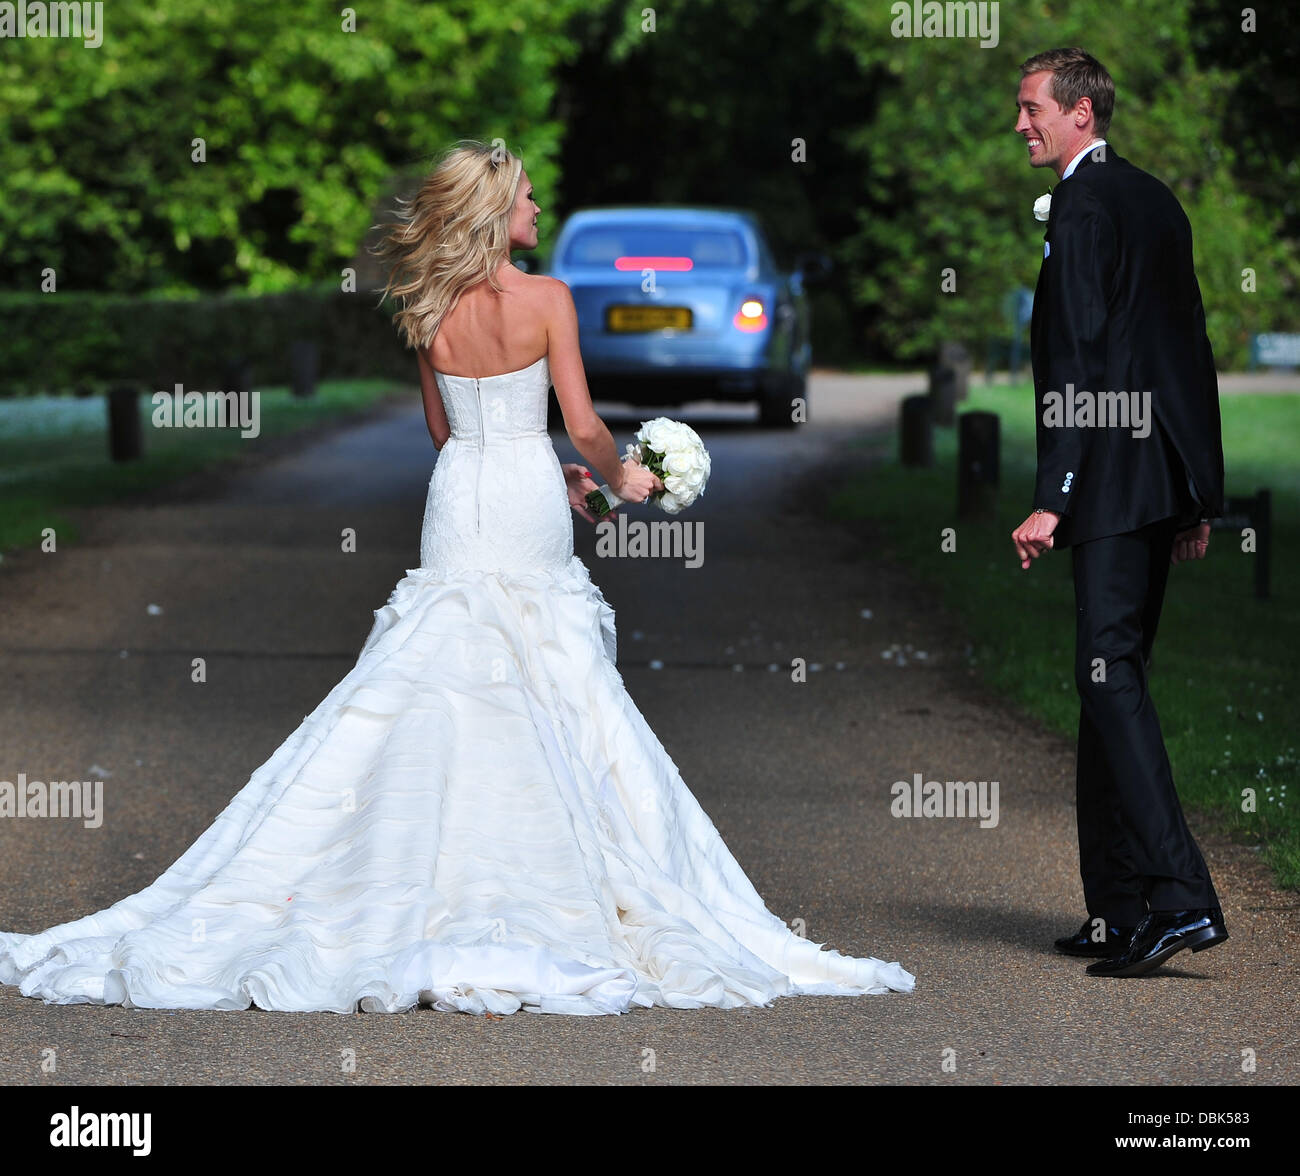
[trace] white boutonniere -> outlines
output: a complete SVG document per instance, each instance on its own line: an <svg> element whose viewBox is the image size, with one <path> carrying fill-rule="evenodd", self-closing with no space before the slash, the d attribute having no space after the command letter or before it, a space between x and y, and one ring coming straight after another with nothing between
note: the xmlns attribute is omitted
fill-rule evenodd
<svg viewBox="0 0 1300 1176"><path fill-rule="evenodd" d="M1037 198L1034 203L1033 208L1033 213L1036 219L1041 222L1045 222L1049 219L1051 202L1051 193L1049 189L1049 192Z"/></svg>

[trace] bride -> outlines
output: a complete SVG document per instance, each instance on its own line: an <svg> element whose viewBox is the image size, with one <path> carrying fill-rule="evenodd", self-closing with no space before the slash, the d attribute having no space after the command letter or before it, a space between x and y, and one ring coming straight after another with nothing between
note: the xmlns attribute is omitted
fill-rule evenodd
<svg viewBox="0 0 1300 1176"><path fill-rule="evenodd" d="M573 298L560 281L517 271L509 251L536 247L538 207L519 158L481 144L463 142L448 153L383 239L400 332L417 351L427 423L439 455L429 486L419 559L380 609L355 665L180 858L149 887L101 911L35 934L0 932L0 981L53 1004L86 1002L155 1008L400 1012L419 1005L477 1013L614 1014L642 1005L687 1008L765 1005L781 995L910 992L915 979L897 963L842 955L798 936L768 910L628 695L616 667L614 615L573 550L572 514L594 484L581 467L560 468L546 429L547 393L553 382L569 438L621 499L638 502L663 485L647 468L623 462L586 389Z"/></svg>

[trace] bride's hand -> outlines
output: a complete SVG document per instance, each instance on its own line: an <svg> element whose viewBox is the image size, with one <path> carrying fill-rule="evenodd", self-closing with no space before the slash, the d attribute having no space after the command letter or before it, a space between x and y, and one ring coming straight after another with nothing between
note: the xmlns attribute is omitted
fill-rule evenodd
<svg viewBox="0 0 1300 1176"><path fill-rule="evenodd" d="M569 503L573 510L595 525L599 520L586 505L586 494L600 488L591 478L590 470L583 466L575 463L565 463L562 468L566 482ZM616 514L611 510L604 518L617 518Z"/></svg>
<svg viewBox="0 0 1300 1176"><path fill-rule="evenodd" d="M610 486L616 495L626 502L643 502L653 493L664 490L664 484L660 478L633 458L625 458L622 463L624 475L620 486Z"/></svg>

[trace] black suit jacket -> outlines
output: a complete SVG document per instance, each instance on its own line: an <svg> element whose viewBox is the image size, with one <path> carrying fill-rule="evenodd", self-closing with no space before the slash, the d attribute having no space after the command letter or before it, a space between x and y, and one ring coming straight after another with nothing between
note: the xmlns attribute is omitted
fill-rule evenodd
<svg viewBox="0 0 1300 1176"><path fill-rule="evenodd" d="M1107 144L1083 157L1072 176L1054 186L1033 310L1031 340L1037 419L1037 473L1034 505L1063 515L1053 536L1056 548L1131 530L1174 514L1186 525L1222 515L1224 474L1216 371L1193 261L1191 228L1179 202L1163 183L1119 157ZM1093 394L1097 410L1091 424L1079 415L1088 403L1082 393ZM1078 410L1070 424L1067 401ZM1146 403L1146 424L1137 424Z"/></svg>

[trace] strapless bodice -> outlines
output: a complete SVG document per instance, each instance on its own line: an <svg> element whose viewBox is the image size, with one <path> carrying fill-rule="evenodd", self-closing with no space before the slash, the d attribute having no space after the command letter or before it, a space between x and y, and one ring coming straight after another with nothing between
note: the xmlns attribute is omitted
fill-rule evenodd
<svg viewBox="0 0 1300 1176"><path fill-rule="evenodd" d="M547 435L546 422L547 395L550 387L549 357L543 356L527 367L514 371L481 377L450 375L434 370L453 439L484 444Z"/></svg>
<svg viewBox="0 0 1300 1176"><path fill-rule="evenodd" d="M438 458L430 485L421 542L421 566L447 574L464 570L508 572L515 575L564 569L573 557L573 530L565 480L546 427L547 399L550 386L549 362L545 355L523 369L479 378L435 372L451 433Z"/></svg>

